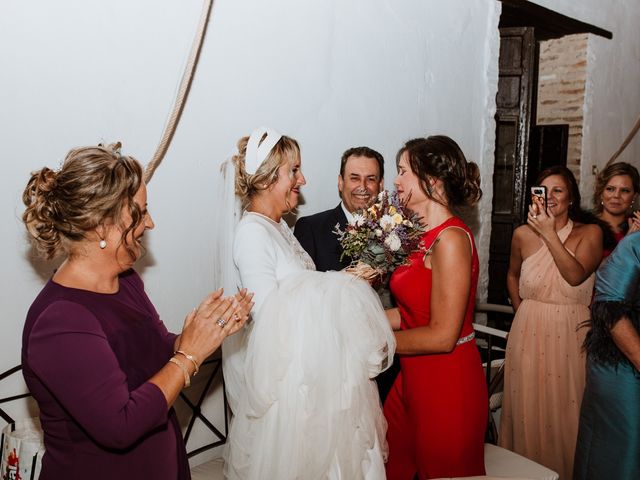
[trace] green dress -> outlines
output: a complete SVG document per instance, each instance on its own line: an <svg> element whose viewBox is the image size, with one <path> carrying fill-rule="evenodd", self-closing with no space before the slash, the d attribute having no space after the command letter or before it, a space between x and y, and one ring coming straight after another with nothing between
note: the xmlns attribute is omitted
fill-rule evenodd
<svg viewBox="0 0 640 480"><path fill-rule="evenodd" d="M627 235L597 271L594 301L592 306L591 330L588 334L585 344L588 353L586 387L582 403L574 467L574 479L614 479L618 480L640 479L640 374L616 346L610 335L610 330L622 316L628 316L636 330L640 331L640 232Z"/></svg>

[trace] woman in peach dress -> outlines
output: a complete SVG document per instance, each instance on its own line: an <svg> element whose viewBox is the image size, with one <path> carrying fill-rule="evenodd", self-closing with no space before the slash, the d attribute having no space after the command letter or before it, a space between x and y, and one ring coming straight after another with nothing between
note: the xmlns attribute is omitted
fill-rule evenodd
<svg viewBox="0 0 640 480"><path fill-rule="evenodd" d="M602 231L598 225L583 223L585 214L580 208L580 194L573 174L565 167L556 166L542 172L537 183L547 188L546 209L543 201L535 198L528 215L527 224L516 229L513 236L508 279L508 290L516 313L509 336L506 355L504 396L499 440L499 444L558 472L563 480L572 478L573 460L577 436L580 405L585 383L585 357L581 349L586 331L578 326L588 318L594 282L594 272L602 257Z"/></svg>

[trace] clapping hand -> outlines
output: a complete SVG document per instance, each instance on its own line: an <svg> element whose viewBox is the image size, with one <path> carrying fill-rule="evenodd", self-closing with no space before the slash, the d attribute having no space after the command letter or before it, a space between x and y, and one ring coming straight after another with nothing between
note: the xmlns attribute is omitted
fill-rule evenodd
<svg viewBox="0 0 640 480"><path fill-rule="evenodd" d="M223 297L223 290L219 289L206 297L199 306L187 315L181 335L179 348L195 356L201 362L214 352L226 337L238 331L247 321L250 310L253 305L252 298L254 294L248 294L245 288L232 297Z"/></svg>
<svg viewBox="0 0 640 480"><path fill-rule="evenodd" d="M629 228L628 233L632 233L635 232L640 231L640 210L636 210L628 220L629 226Z"/></svg>
<svg viewBox="0 0 640 480"><path fill-rule="evenodd" d="M233 298L232 305L233 310L232 317L232 323L235 323L231 327L228 334L230 335L236 332L241 328L242 328L248 319L252 308L254 304L252 300L254 294L248 292L246 288L244 288L236 293Z"/></svg>

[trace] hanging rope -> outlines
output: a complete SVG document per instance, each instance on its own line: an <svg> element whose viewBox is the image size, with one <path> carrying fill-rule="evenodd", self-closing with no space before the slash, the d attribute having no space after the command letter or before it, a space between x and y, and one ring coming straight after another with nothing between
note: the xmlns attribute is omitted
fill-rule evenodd
<svg viewBox="0 0 640 480"><path fill-rule="evenodd" d="M200 22L187 65L185 69L173 110L170 116L157 149L151 160L146 166L144 174L144 179L147 184L150 181L156 169L162 161L166 153L174 135L182 113L190 90L201 51L213 4L213 0L204 0L204 3Z"/></svg>
<svg viewBox="0 0 640 480"><path fill-rule="evenodd" d="M629 144L640 129L640 116L629 134L620 147L613 155L608 161L605 166L606 168L613 163L625 149Z"/></svg>

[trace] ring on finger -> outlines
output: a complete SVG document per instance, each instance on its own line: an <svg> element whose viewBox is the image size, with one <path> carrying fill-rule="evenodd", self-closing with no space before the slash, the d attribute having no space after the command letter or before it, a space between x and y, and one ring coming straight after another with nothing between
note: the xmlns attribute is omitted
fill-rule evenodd
<svg viewBox="0 0 640 480"><path fill-rule="evenodd" d="M227 322L224 318L220 317L216 322L216 324L220 326L223 329Z"/></svg>
<svg viewBox="0 0 640 480"><path fill-rule="evenodd" d="M240 318L237 313L235 313L233 314L233 318L236 322L241 320L240 319Z"/></svg>
<svg viewBox="0 0 640 480"><path fill-rule="evenodd" d="M533 213L532 218L536 219L538 217L536 216L538 215L534 214Z"/></svg>

